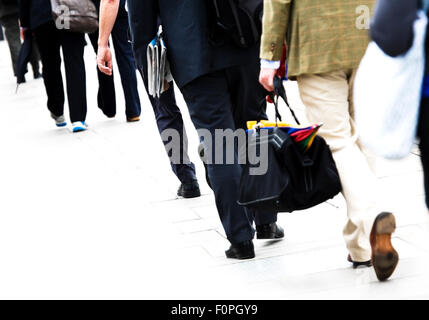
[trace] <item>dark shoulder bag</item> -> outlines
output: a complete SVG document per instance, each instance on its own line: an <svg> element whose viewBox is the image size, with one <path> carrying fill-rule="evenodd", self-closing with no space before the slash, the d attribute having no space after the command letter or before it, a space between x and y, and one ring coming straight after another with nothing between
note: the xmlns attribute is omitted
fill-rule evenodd
<svg viewBox="0 0 429 320"><path fill-rule="evenodd" d="M337 168L328 145L322 137L316 136L311 148L305 153L299 149L297 145L287 132L278 127L267 130L256 130L256 134L252 137L248 147L248 161L244 168L240 183L239 204L263 212L290 212L307 209L322 203L336 196L342 189ZM281 120L278 110L278 99L280 95L285 101L297 123L299 122L289 105L281 79L276 79L276 95L275 100L276 118ZM263 175L252 174L252 170L261 167L260 161L267 161L268 171ZM261 150L267 150L266 156L261 155ZM260 159L257 165L251 163L256 163L256 156Z"/></svg>
<svg viewBox="0 0 429 320"><path fill-rule="evenodd" d="M61 28L72 32L85 33L92 33L98 30L99 25L98 20L98 13L95 4L90 0L51 0L52 12L53 17L58 29L59 25L57 21L61 22Z"/></svg>

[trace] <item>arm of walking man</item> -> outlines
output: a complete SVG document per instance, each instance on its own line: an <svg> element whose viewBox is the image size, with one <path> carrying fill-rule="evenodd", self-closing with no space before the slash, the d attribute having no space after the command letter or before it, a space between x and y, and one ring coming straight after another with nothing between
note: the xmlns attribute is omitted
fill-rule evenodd
<svg viewBox="0 0 429 320"><path fill-rule="evenodd" d="M413 27L414 23L417 18L417 14L419 7L419 0L398 0L394 1L384 0L379 0L377 5L370 29L371 37L385 53L393 57L405 54L411 47L414 37Z"/></svg>
<svg viewBox="0 0 429 320"><path fill-rule="evenodd" d="M120 0L101 0L100 8L99 31L98 49L97 58L97 64L100 71L108 75L112 75L112 56L111 51L108 44L109 38L115 23L117 17L119 6Z"/></svg>
<svg viewBox="0 0 429 320"><path fill-rule="evenodd" d="M260 83L270 92L274 91L273 79L280 64L279 62L282 56L283 45L285 40L286 30L289 23L290 10L291 4L293 0L264 0L263 31L261 43L261 62Z"/></svg>

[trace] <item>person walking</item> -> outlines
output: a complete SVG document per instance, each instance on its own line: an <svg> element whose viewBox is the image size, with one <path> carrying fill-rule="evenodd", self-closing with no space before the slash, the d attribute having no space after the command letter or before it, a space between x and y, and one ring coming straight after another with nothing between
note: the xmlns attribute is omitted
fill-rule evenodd
<svg viewBox="0 0 429 320"><path fill-rule="evenodd" d="M4 26L5 32L6 37L10 51L11 56L14 75L16 78L17 74L17 63L21 47L21 43L19 21L19 14L18 0L0 0L0 24ZM30 62L32 66L34 79L38 79L42 76L39 69L39 63L40 57L37 48L37 46L33 46Z"/></svg>
<svg viewBox="0 0 429 320"><path fill-rule="evenodd" d="M195 166L190 160L188 155L187 136L181 112L176 102L173 83L171 82L167 91L162 94L160 98L155 98L148 94L149 99L153 108L155 115L159 132L161 135L166 130L170 130L174 129L180 135L180 161L174 162L170 160L171 168L181 183L178 190L177 195L184 198L192 198L199 197L201 194L196 174ZM128 49L123 50L123 46L128 46L132 51L132 47L128 40L127 30L129 21L124 19L128 14L125 9L126 1L122 0L112 1L101 0L100 7L100 26L98 44L98 51L97 60L99 69L106 77L113 76L112 61L112 56L108 41L110 34L112 34L113 40L117 42L121 51L128 51ZM143 75L146 73L139 68L147 92L147 78ZM134 75L136 69L134 57L133 61ZM168 149L168 141L163 141ZM129 58L130 53L126 54ZM120 24L118 28L118 20ZM127 23L125 27L125 20ZM117 65L121 68L120 64Z"/></svg>
<svg viewBox="0 0 429 320"><path fill-rule="evenodd" d="M395 228L395 216L389 212L377 215L375 186L376 182L374 160L359 143L358 134L355 129L353 117L353 83L357 68L368 44L369 39L365 21L370 19L369 13L373 7L375 0L331 0L328 6L324 1L306 0L265 0L264 7L260 81L268 91L273 91L273 80L282 55L282 48L286 38L288 51L288 79L297 80L301 98L306 108L306 116L311 123L324 122L320 134L330 146L339 172L347 207L348 219L343 231L344 238L349 252L348 260L353 263L353 267L374 265L379 280L385 280L393 273L398 261L398 255L391 244L390 237ZM358 8L365 8L363 16L356 13Z"/></svg>
<svg viewBox="0 0 429 320"><path fill-rule="evenodd" d="M412 45L414 37L413 26L416 19L418 10L423 9L423 1L417 0L403 0L393 1L379 0L371 26L371 37L386 54L392 57L397 57L406 54ZM423 86L418 129L418 135L420 139L419 146L421 153L421 159L423 168L426 199L426 205L429 209L429 25L426 36L426 59L425 76ZM426 7L429 3L426 0Z"/></svg>
<svg viewBox="0 0 429 320"><path fill-rule="evenodd" d="M49 0L20 0L20 16L21 26L24 31L30 30L33 32L40 51L43 67L43 74L44 82L48 99L47 105L53 119L58 127L66 126L64 114L64 105L65 99L62 74L61 69L61 56L60 51L62 48L66 75L67 94L73 133L86 130L87 126L85 121L87 110L86 85L86 79L84 59L85 35L82 33L71 32L63 29L59 30L53 20L51 4Z"/></svg>
<svg viewBox="0 0 429 320"><path fill-rule="evenodd" d="M217 209L224 229L231 246L225 253L228 258L241 259L252 259L255 255L253 240L255 233L253 226L253 214L237 204L241 168L235 151L232 163L226 164L225 157L228 147L225 139L217 145L204 139L214 139L217 130L236 130L233 110L242 110L236 105L239 100L234 98L243 93L239 82L246 76L245 72L238 78L237 71L246 71L239 66L245 66L253 61L255 51L243 49L225 40L221 45L214 45L210 35L212 14L214 14L208 1L193 0L185 1L149 0L145 1L129 0L128 4L132 31L134 35L134 49L138 67L144 69L146 64L146 47L156 34L158 16L161 19L166 42L168 58L173 76L186 101L193 123L203 140L205 156L211 155L212 159L221 158L220 152L224 155L222 163L207 162L208 177L214 193ZM284 236L283 230L276 224L277 215L273 213L266 213L257 224L257 239L278 239ZM258 80L255 75L254 82Z"/></svg>
<svg viewBox="0 0 429 320"><path fill-rule="evenodd" d="M139 95L137 87L136 66L129 36L129 29L128 14L125 6L126 0L121 0L118 9L118 13L111 33L117 62L121 78L122 88L123 88L126 105L126 117L128 122L135 122L140 120L141 108ZM99 106L108 117L114 117L116 113L116 109L115 92L113 80L113 76L107 76L98 69L98 75L100 87L98 98ZM89 35L93 47L96 53L98 52L98 47L99 31ZM100 0L93 0L99 12L100 10Z"/></svg>

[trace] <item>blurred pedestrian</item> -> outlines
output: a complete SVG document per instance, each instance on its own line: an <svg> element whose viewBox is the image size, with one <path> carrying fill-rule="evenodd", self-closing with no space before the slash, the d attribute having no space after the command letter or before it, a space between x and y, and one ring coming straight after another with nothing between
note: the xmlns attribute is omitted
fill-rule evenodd
<svg viewBox="0 0 429 320"><path fill-rule="evenodd" d="M352 92L353 82L357 68L368 45L368 31L358 23L360 19L368 19L375 0L331 0L328 5L319 1L309 0L265 0L261 52L261 69L260 80L267 90L273 91L273 80L282 55L282 49L287 33L288 62L288 79L297 80L302 101L305 105L308 120L313 123L324 122L320 134L330 146L339 171L347 206L348 219L343 232L346 244L350 254L348 259L356 267L360 265L370 266L372 262L380 280L386 279L393 273L398 261L398 256L391 244L390 237L395 227L395 217L390 213L384 213L377 216L375 205L376 201L374 163L370 155L360 146L353 118ZM366 8L367 17L356 14L358 7Z"/></svg>
<svg viewBox="0 0 429 320"><path fill-rule="evenodd" d="M173 83L171 82L167 91L162 94L160 98L155 98L149 95L148 96L154 110L157 124L160 134L166 130L173 129L177 131L180 137L180 162L170 162L173 171L181 183L177 195L186 198L192 198L199 197L201 194L195 171L195 166L190 160L188 154L187 136L184 125L182 115L178 107L176 102ZM135 60L130 61L132 53L128 52L132 47L127 35L128 25L128 15L125 9L125 1L121 0L111 1L101 0L100 17L100 36L98 42L98 65L101 71L108 75L113 75L112 62L112 55L108 44L108 40L111 33L114 41L115 51L121 55L122 64L130 66L130 68L124 68L131 77L136 74ZM147 92L147 77L145 77L143 71L142 75L146 90ZM164 141L164 145L168 146L168 141ZM118 60L119 69L122 67ZM133 86L133 82L131 82L131 89Z"/></svg>
<svg viewBox="0 0 429 320"><path fill-rule="evenodd" d="M86 130L87 126L85 122L87 111L86 84L86 79L84 59L84 48L86 44L84 33L77 33L62 29L58 29L52 17L52 10L50 0L20 0L20 16L21 26L25 32L29 30L33 32L40 51L43 67L43 74L44 82L48 99L47 105L53 119L58 127L62 127L66 125L66 121L64 115L64 105L65 99L62 74L61 69L61 48L63 53L66 78L67 95L73 132L77 132Z"/></svg>
<svg viewBox="0 0 429 320"><path fill-rule="evenodd" d="M18 0L0 0L0 23L4 26L5 30L6 37L9 47L12 61L13 71L16 78L17 75L17 68L16 68L20 50L21 48L21 43L19 23L19 14ZM30 61L32 66L34 79L37 79L41 77L39 69L39 64L40 56L37 49L37 46L33 46L33 48Z"/></svg>
<svg viewBox="0 0 429 320"><path fill-rule="evenodd" d="M379 0L371 26L371 37L385 53L392 57L397 57L406 54L412 45L414 37L413 25L418 16L417 12L422 9L422 1L416 0L401 0L393 1ZM426 204L429 209L429 24L426 36L426 61L425 76L423 84L422 97L420 111L418 133L420 140L419 144L424 174L424 180L426 195Z"/></svg>
<svg viewBox="0 0 429 320"><path fill-rule="evenodd" d="M4 40L4 36L3 29L1 25L1 22L0 24L0 41L3 41Z"/></svg>
<svg viewBox="0 0 429 320"><path fill-rule="evenodd" d="M132 32L134 36L134 48L138 66L147 72L146 61L147 46L156 34L158 25L157 18L161 19L166 41L168 56L173 76L185 99L194 125L202 138L205 133L209 133L213 139L216 130L236 130L233 110L238 110L239 96L246 93L243 89L245 81L252 81L251 77L246 79L246 66L255 60L254 51L240 48L227 39L216 45L211 37L211 21L214 14L209 1L192 0L184 2L180 1L154 0L146 1L128 0ZM213 190L219 215L227 237L231 244L226 253L227 258L242 259L250 259L255 256L253 240L255 233L253 226L253 214L237 204L241 168L235 151L233 162L227 164L224 157L222 163L207 162L208 177ZM284 236L283 230L276 224L277 214L267 213L257 226L258 239L278 239ZM228 147L226 142L211 144L204 140L205 154L214 159L221 154L225 155ZM256 74L253 80L257 84ZM250 90L250 86L245 87Z"/></svg>
<svg viewBox="0 0 429 320"><path fill-rule="evenodd" d="M129 27L128 14L125 5L125 0L121 0L120 3L117 16L111 33L117 62L123 88L126 105L126 117L128 122L135 122L140 120L141 108L139 95L137 87L136 66L132 49L132 45L129 38ZM115 91L113 81L113 72L111 76L103 74L97 67L100 88L98 96L99 106L108 117L113 117L116 113ZM94 50L98 53L98 47L99 31L89 35ZM93 0L99 12L100 10L100 0Z"/></svg>

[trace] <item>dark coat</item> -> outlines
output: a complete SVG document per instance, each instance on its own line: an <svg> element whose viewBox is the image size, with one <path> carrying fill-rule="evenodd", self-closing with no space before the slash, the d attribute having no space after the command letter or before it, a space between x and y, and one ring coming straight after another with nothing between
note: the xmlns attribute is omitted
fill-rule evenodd
<svg viewBox="0 0 429 320"><path fill-rule="evenodd" d="M18 0L0 0L0 18L6 17L6 16L19 13L18 12Z"/></svg>
<svg viewBox="0 0 429 320"><path fill-rule="evenodd" d="M33 30L40 26L53 20L52 15L52 10L50 0L20 0L20 18L22 27L28 28Z"/></svg>
<svg viewBox="0 0 429 320"><path fill-rule="evenodd" d="M420 0L379 0L375 12L370 31L372 38L385 53L393 57L404 54L411 48L414 37L413 30L413 25L417 17L417 12L420 7Z"/></svg>
<svg viewBox="0 0 429 320"><path fill-rule="evenodd" d="M131 27L134 40L134 49L138 67L146 69L146 57L147 45L156 35L159 16L162 22L169 60L174 79L180 88L197 78L203 75L232 66L249 63L254 55L254 51L241 49L232 44L226 44L219 46L212 44L209 37L210 27L210 10L207 5L211 1L201 0L128 0Z"/></svg>

